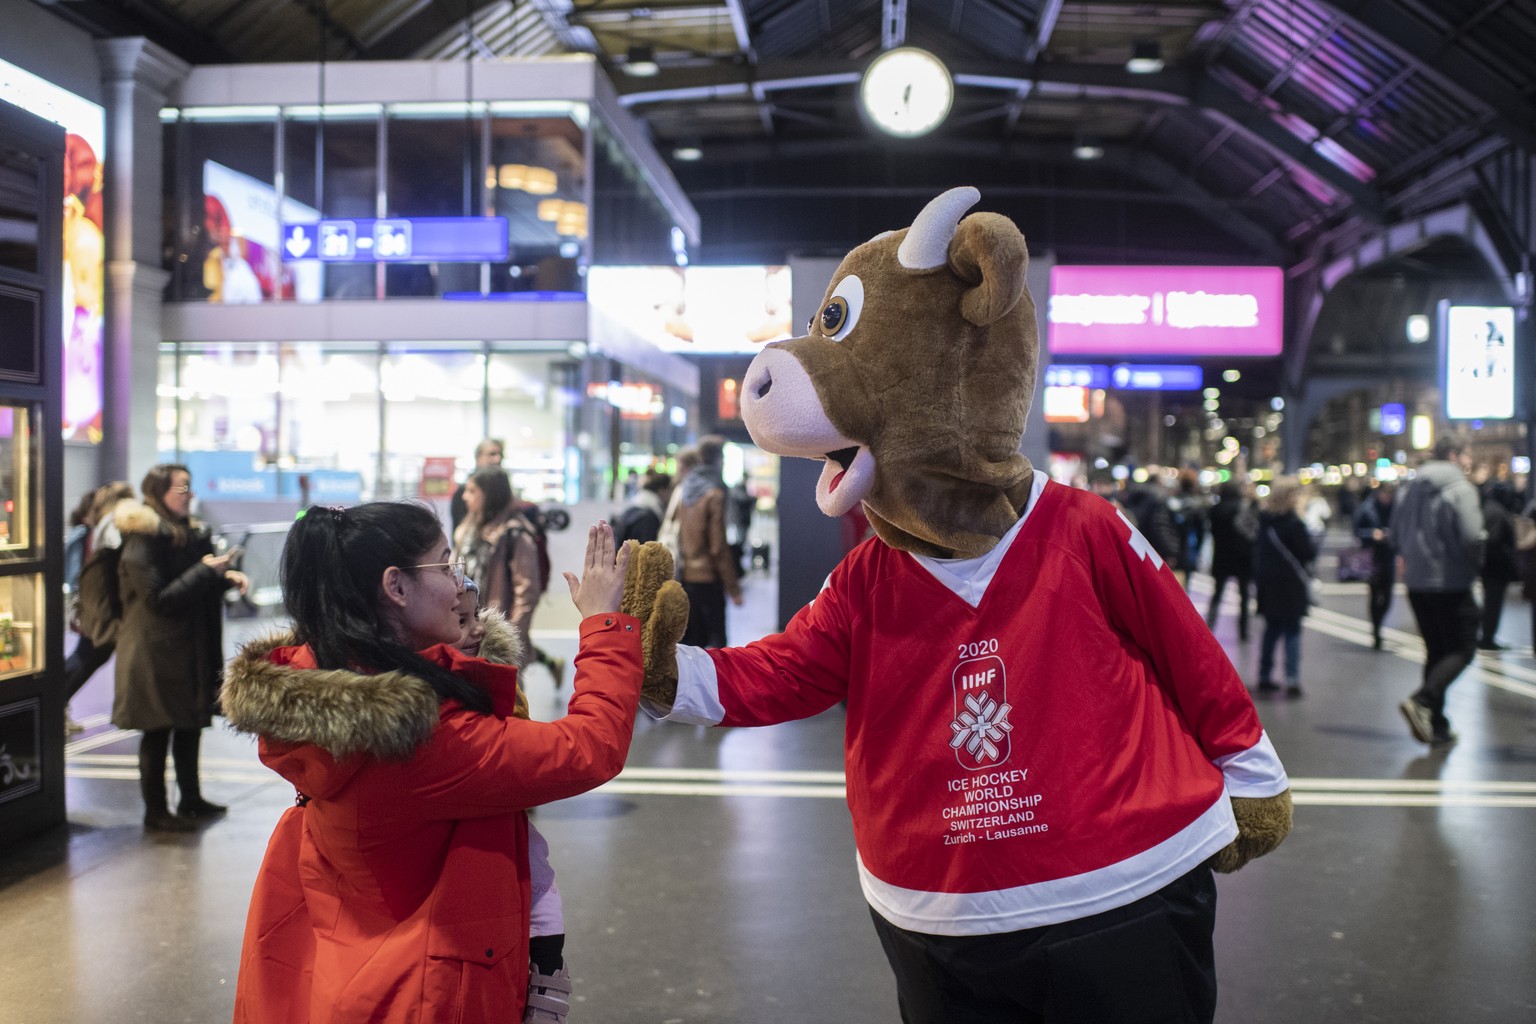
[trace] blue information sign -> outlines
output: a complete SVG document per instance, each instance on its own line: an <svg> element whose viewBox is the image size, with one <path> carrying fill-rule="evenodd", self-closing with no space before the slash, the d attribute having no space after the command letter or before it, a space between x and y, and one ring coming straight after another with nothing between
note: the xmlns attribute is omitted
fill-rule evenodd
<svg viewBox="0 0 1536 1024"><path fill-rule="evenodd" d="M1388 403L1382 405L1380 409L1380 432L1384 435L1400 435L1405 433L1407 424L1406 413L1404 404Z"/></svg>
<svg viewBox="0 0 1536 1024"><path fill-rule="evenodd" d="M1203 371L1199 365L1118 364L1110 368L1111 387L1127 390L1192 391L1201 390L1203 386Z"/></svg>
<svg viewBox="0 0 1536 1024"><path fill-rule="evenodd" d="M473 262L506 260L508 253L508 221L501 217L462 218L329 219L311 223L283 225L283 261L318 260L328 262Z"/></svg>
<svg viewBox="0 0 1536 1024"><path fill-rule="evenodd" d="M1046 367L1044 373L1044 386L1074 386L1101 389L1108 387L1109 367L1102 364L1053 364Z"/></svg>

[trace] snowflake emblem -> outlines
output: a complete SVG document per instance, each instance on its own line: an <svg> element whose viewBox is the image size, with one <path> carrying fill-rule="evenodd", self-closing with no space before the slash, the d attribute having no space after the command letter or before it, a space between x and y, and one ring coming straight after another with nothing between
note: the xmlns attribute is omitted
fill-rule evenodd
<svg viewBox="0 0 1536 1024"><path fill-rule="evenodd" d="M986 694L968 695L964 698L967 710L961 712L950 725L954 734L950 742L951 748L957 750L963 746L980 763L1000 759L1000 751L997 745L1012 728L1008 720L1011 707L1008 703L999 704Z"/></svg>

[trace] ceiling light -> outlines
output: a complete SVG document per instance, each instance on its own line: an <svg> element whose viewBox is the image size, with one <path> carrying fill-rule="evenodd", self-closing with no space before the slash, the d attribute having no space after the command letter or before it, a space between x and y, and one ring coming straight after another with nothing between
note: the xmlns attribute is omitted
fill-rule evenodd
<svg viewBox="0 0 1536 1024"><path fill-rule="evenodd" d="M1105 154L1104 147L1095 140L1085 137L1077 141L1072 152L1075 159L1085 161L1101 159Z"/></svg>
<svg viewBox="0 0 1536 1024"><path fill-rule="evenodd" d="M1164 67L1160 44L1157 40L1139 40L1134 42L1132 55L1126 64L1126 71L1135 74L1149 74L1161 71Z"/></svg>
<svg viewBox="0 0 1536 1024"><path fill-rule="evenodd" d="M653 48L647 45L633 45L628 48L626 62L623 68L627 74L637 77L651 77L659 74L659 66L655 61Z"/></svg>
<svg viewBox="0 0 1536 1024"><path fill-rule="evenodd" d="M672 154L675 160L683 162L692 162L700 160L703 155L703 151L699 146L693 145L686 145L675 148Z"/></svg>

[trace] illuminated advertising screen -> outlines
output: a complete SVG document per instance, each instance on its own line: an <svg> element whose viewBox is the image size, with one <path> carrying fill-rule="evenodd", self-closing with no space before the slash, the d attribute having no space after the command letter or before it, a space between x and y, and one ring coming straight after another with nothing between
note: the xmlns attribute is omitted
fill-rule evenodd
<svg viewBox="0 0 1536 1024"><path fill-rule="evenodd" d="M1449 419L1508 419L1514 416L1514 312L1512 307L1452 306L1442 303L1444 350L1446 414Z"/></svg>
<svg viewBox="0 0 1536 1024"><path fill-rule="evenodd" d="M66 440L100 442L102 434L104 303L103 181L105 127L103 108L5 61L0 61L0 99L60 125L66 129L64 170L63 309L63 435Z"/></svg>
<svg viewBox="0 0 1536 1024"><path fill-rule="evenodd" d="M1283 342L1283 272L1275 267L1123 266L1061 266L1052 267L1046 313L1048 350L1054 355L1077 354L1171 357L1260 357L1280 355Z"/></svg>
<svg viewBox="0 0 1536 1024"><path fill-rule="evenodd" d="M648 267L592 266L587 275L587 301L666 351L699 354L755 354L765 343L792 337L790 273L788 266L686 267Z"/></svg>
<svg viewBox="0 0 1536 1024"><path fill-rule="evenodd" d="M203 258L202 275L209 302L225 304L253 304L281 297L305 302L316 301L321 297L321 273L316 263L284 264L280 242L283 222L303 222L319 220L319 211L285 197L280 217L276 190L270 185L208 159L203 165L204 237L207 248Z"/></svg>

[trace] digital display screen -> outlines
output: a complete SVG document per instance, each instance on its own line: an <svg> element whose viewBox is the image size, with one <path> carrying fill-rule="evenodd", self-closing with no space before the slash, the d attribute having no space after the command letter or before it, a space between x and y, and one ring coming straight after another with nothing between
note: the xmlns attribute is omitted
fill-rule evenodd
<svg viewBox="0 0 1536 1024"><path fill-rule="evenodd" d="M1052 268L1046 314L1048 351L1053 354L1109 354L1125 356L1189 357L1193 356L1260 357L1280 355L1283 344L1284 273L1276 267L1162 266L1062 266Z"/></svg>
<svg viewBox="0 0 1536 1024"><path fill-rule="evenodd" d="M1514 416L1514 311L1512 307L1456 306L1444 305L1446 415L1451 419L1506 419Z"/></svg>

